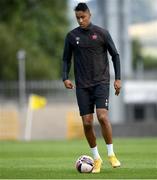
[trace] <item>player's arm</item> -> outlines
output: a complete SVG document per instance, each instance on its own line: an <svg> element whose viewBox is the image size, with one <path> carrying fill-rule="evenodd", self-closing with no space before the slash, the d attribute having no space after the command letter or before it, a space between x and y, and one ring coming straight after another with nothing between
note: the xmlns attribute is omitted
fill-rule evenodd
<svg viewBox="0 0 157 180"><path fill-rule="evenodd" d="M72 82L70 81L68 76L70 71L71 65L72 52L72 48L70 43L68 39L68 35L65 39L64 49L63 56L63 66L62 79L66 88L71 89L75 88L74 87Z"/></svg>
<svg viewBox="0 0 157 180"><path fill-rule="evenodd" d="M118 96L120 92L121 86L121 75L120 64L120 60L119 55L116 48L111 36L107 30L106 34L107 46L107 48L109 52L112 57L113 67L114 65L115 77L114 85L115 91L115 95L117 95Z"/></svg>

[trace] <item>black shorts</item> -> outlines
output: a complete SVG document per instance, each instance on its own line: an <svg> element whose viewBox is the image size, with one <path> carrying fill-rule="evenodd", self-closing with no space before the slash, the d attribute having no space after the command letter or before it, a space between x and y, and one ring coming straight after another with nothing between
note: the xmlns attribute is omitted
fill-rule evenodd
<svg viewBox="0 0 157 180"><path fill-rule="evenodd" d="M88 88L76 88L76 92L77 100L81 116L89 114L94 113L94 109L96 105L96 108L104 108L108 110L109 100L109 84L106 84L102 83Z"/></svg>

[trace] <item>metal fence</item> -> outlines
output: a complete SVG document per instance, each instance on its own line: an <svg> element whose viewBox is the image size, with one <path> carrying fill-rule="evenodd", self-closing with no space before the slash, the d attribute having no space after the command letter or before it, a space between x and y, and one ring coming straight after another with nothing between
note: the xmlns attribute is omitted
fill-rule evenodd
<svg viewBox="0 0 157 180"><path fill-rule="evenodd" d="M61 80L57 80L51 81L43 80L45 81L27 81L26 84L26 89L24 90L26 99L27 100L29 95L32 94L38 94L42 96L44 96L48 98L50 102L52 101L57 103L58 102L69 102L74 101L75 97L75 95L73 92L66 90L63 83ZM8 81L2 82L1 80L0 85L0 98L1 102L5 103L9 101L13 101L15 103L19 104L20 99L19 84L17 81Z"/></svg>

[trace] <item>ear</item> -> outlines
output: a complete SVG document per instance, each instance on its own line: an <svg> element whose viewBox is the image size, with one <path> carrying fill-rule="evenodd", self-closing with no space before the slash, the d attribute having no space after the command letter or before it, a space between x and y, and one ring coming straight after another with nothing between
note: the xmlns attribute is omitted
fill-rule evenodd
<svg viewBox="0 0 157 180"><path fill-rule="evenodd" d="M91 14L89 10L88 14L90 18L91 16Z"/></svg>
<svg viewBox="0 0 157 180"><path fill-rule="evenodd" d="M89 17L91 17L91 13L90 10L87 10L87 12L89 15Z"/></svg>

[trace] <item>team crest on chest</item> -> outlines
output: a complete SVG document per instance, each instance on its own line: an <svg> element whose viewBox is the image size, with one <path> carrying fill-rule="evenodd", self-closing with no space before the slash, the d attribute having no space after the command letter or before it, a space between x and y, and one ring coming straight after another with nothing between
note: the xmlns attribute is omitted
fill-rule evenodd
<svg viewBox="0 0 157 180"><path fill-rule="evenodd" d="M91 36L92 40L96 40L97 38L97 34L92 34Z"/></svg>

